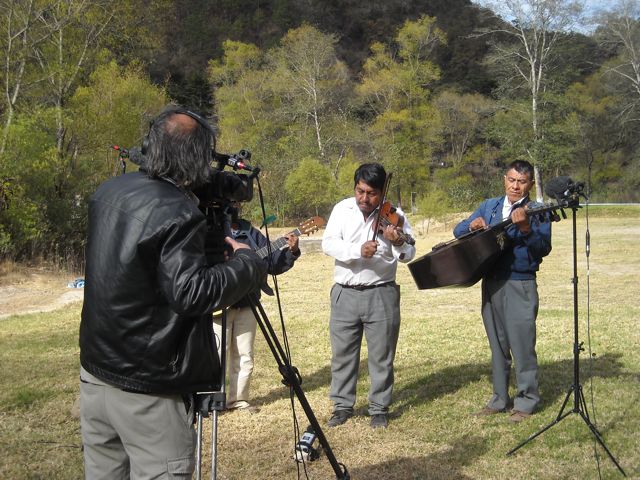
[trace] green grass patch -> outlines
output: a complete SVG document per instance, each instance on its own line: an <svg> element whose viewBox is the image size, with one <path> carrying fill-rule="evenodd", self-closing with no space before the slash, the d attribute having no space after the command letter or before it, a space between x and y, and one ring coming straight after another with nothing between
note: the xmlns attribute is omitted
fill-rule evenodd
<svg viewBox="0 0 640 480"><path fill-rule="evenodd" d="M426 479L575 479L598 478L597 452L602 479L622 478L579 415L572 414L509 457L505 453L555 419L573 381L573 341L574 337L571 221L563 221L553 226L553 252L544 260L538 280L541 300L538 322L538 351L542 400L540 411L520 425L510 425L504 416L479 418L469 415L483 405L491 394L489 350L479 313L480 293L478 285L465 289L416 290L407 268L400 265L398 277L402 292L402 324L396 360L396 381L389 429L373 432L366 417L368 384L366 350L363 346L355 417L342 427L323 430L338 460L347 466L353 480ZM579 337L585 349L580 356L581 381L589 412L605 441L630 478L640 478L640 297L638 290L640 251L635 243L640 231L637 213L622 206L618 216L613 208L590 219L591 253L587 266L584 242L585 222L581 211L578 218L578 265ZM0 418L0 444L3 454L0 463L0 478L22 479L43 478L82 479L82 458L79 422L69 414L78 391L78 332L80 309L79 304L56 312L0 319ZM225 413L219 419L218 474L220 479L237 480L296 478L296 464L291 457L296 439L292 431L291 402L274 359L262 336L258 334L252 391L253 403L262 407L259 414ZM319 253L304 253L293 270L278 278L293 363L301 372L305 394L322 426L331 415L328 322L329 291L332 283L333 260ZM427 253L434 244L451 238L450 229L434 229L418 239L418 256ZM336 478L325 456L306 466L310 479ZM281 330L273 297L262 299L275 330ZM211 422L205 419L204 479L209 476L209 445ZM303 430L308 422L296 401L296 414ZM566 407L573 408L573 396Z"/></svg>

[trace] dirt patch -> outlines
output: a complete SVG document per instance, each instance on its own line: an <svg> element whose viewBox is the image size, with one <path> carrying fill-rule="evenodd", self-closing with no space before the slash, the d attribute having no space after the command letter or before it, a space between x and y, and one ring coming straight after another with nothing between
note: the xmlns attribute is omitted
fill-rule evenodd
<svg viewBox="0 0 640 480"><path fill-rule="evenodd" d="M75 276L41 267L25 267L5 264L0 267L0 319L13 315L56 310L70 303L82 301L83 297L83 289L68 288L67 284L75 279Z"/></svg>

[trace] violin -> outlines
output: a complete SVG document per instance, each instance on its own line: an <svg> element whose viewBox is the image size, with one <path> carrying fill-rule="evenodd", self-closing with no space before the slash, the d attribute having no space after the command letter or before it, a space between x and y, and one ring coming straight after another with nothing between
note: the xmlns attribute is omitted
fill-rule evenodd
<svg viewBox="0 0 640 480"><path fill-rule="evenodd" d="M404 217L397 213L395 207L393 207L389 201L384 201L379 207L379 213L377 222L374 222L374 230L382 232L387 226L392 226L397 227L397 234L403 241L410 245L415 245L415 239L410 235L401 230L404 224Z"/></svg>

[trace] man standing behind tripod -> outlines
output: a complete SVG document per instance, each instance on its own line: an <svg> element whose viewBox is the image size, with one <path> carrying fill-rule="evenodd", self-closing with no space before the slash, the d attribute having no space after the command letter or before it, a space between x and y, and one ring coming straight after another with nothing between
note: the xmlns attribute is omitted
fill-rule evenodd
<svg viewBox="0 0 640 480"><path fill-rule="evenodd" d="M229 386L226 399L226 406L228 410L234 409L250 413L257 413L259 408L250 404L249 399L250 382L254 364L254 345L256 334L257 321L251 308L250 299L246 297L227 309L226 320L226 349L227 367ZM248 221L239 217L242 206L238 201L233 203L234 210L231 226L232 238L256 250L268 246L267 237L263 234ZM290 235L285 237L287 241L287 248L273 251L270 256L264 260L268 267L268 273L272 275L278 275L288 271L299 257L301 253L298 246L299 240L296 235ZM218 338L222 338L222 315L215 315L213 325L215 334ZM271 288L266 283L262 289L268 294L273 295ZM259 291L252 296L256 300L260 300Z"/></svg>
<svg viewBox="0 0 640 480"><path fill-rule="evenodd" d="M86 479L146 479L173 478L177 475L190 476L194 469L193 393L219 389L220 363L214 349L211 314L215 310L235 303L246 294L259 288L265 280L266 267L253 251L229 238L225 239L234 250L229 262L207 267L205 252L206 221L191 190L209 181L212 172L209 163L215 140L212 128L198 115L177 107L168 107L154 120L143 147L146 157L144 170L109 179L98 188L89 205L89 231L86 250L86 286L80 331L81 423Z"/></svg>
<svg viewBox="0 0 640 480"><path fill-rule="evenodd" d="M528 194L533 186L534 167L527 161L516 160L507 167L504 177L505 196L485 200L469 218L456 225L453 232L456 237L499 223L508 218L514 223L505 230L509 244L490 272L482 279L482 317L492 353L493 394L486 406L475 414L481 416L503 413L512 407L508 420L517 423L529 417L536 408L540 400L538 386L538 366L535 348L536 340L536 321L539 303L536 279L536 274L543 257L551 252L551 222L530 221L525 210L530 207ZM512 403L509 393L509 379L513 355L515 364L517 391Z"/></svg>

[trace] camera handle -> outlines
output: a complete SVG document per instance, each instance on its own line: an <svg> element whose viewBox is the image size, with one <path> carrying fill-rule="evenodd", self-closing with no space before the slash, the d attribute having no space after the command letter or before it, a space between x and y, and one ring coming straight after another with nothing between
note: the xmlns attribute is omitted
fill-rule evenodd
<svg viewBox="0 0 640 480"><path fill-rule="evenodd" d="M309 421L334 471L337 480L350 480L350 476L345 465L338 462L305 395L301 385L302 380L298 369L292 365L284 351L261 303L252 295L248 295L249 303L257 322L270 349L278 365L278 369L283 377L283 383L293 390Z"/></svg>

